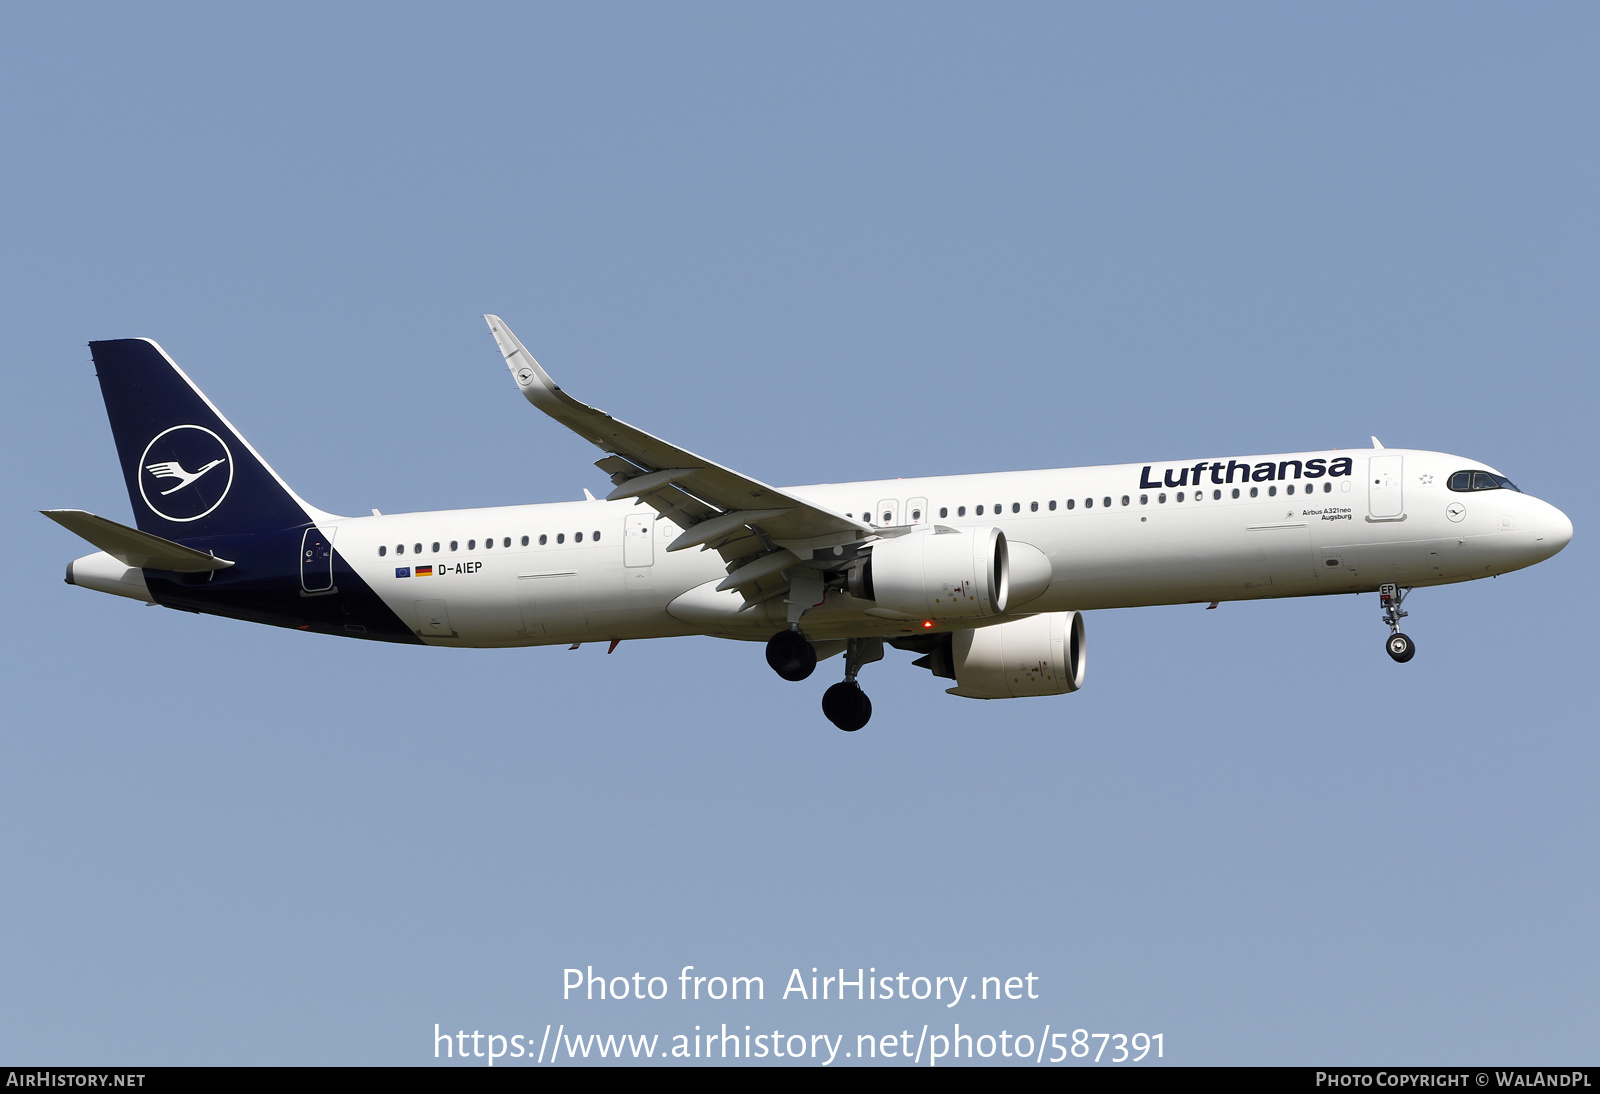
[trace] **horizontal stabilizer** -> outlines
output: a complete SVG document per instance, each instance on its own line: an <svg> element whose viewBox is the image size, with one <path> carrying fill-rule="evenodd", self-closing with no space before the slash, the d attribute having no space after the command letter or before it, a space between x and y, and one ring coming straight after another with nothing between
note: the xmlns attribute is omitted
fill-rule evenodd
<svg viewBox="0 0 1600 1094"><path fill-rule="evenodd" d="M113 557L131 567L190 573L220 570L231 567L234 563L157 536L115 522L81 510L62 509L40 512Z"/></svg>

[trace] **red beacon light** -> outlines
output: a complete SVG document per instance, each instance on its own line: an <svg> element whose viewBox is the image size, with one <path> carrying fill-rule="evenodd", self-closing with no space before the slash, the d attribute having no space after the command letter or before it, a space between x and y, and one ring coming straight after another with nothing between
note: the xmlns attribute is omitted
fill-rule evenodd
<svg viewBox="0 0 1600 1094"><path fill-rule="evenodd" d="M930 629L934 626L934 622L930 620L926 620L922 623L922 627L926 629Z"/></svg>

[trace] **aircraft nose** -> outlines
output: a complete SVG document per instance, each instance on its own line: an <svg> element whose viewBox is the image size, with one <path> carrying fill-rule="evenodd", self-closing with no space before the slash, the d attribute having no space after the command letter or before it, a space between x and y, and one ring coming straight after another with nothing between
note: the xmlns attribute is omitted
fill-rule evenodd
<svg viewBox="0 0 1600 1094"><path fill-rule="evenodd" d="M1538 523L1538 535L1544 541L1541 545L1547 553L1547 557L1552 556L1562 550L1570 541L1573 535L1573 525L1564 512L1545 502L1546 512L1541 514Z"/></svg>

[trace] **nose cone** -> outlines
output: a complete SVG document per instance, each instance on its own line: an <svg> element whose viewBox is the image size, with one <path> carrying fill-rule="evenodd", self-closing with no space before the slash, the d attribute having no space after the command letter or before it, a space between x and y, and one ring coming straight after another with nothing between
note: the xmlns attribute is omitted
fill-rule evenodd
<svg viewBox="0 0 1600 1094"><path fill-rule="evenodd" d="M1570 541L1573 535L1573 526L1570 520L1562 511L1544 502L1544 511L1540 513L1537 526L1538 546L1547 558L1561 551Z"/></svg>

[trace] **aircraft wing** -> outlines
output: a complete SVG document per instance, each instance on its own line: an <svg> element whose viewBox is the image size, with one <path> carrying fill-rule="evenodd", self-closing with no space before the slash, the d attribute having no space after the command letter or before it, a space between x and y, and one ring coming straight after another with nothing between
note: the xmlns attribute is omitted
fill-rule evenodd
<svg viewBox="0 0 1600 1094"><path fill-rule="evenodd" d="M679 550L695 546L720 550L729 562L768 552L778 543L832 538L840 544L873 534L866 524L808 502L682 449L573 398L557 385L498 316L488 314L485 318L520 390L531 404L611 455L597 462L616 486L606 500L638 497L685 530L666 549Z"/></svg>

